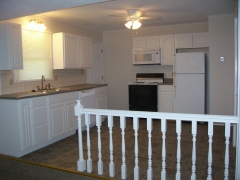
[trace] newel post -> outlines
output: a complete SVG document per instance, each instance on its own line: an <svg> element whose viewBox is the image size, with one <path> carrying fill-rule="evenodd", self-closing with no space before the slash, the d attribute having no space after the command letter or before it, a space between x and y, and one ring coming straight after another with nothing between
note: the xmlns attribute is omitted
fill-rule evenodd
<svg viewBox="0 0 240 180"><path fill-rule="evenodd" d="M83 153L82 136L82 128L81 126L82 122L81 124L82 119L81 118L81 112L83 107L80 100L75 101L77 102L74 108L75 112L75 116L77 116L78 120L78 131L79 147L79 160L77 162L78 171L81 171L82 172L86 170L86 162L83 157Z"/></svg>
<svg viewBox="0 0 240 180"><path fill-rule="evenodd" d="M236 142L237 140L236 145L236 153L237 151L236 155L236 159L235 172L235 180L239 179L240 177L240 170L239 172L240 164L240 152L239 154L240 150L240 119L238 116L239 120L238 118L237 131L237 135Z"/></svg>

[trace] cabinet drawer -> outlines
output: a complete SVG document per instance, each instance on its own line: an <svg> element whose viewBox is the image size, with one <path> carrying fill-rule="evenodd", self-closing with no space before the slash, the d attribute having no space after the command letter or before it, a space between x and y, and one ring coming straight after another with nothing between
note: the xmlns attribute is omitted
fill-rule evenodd
<svg viewBox="0 0 240 180"><path fill-rule="evenodd" d="M77 91L75 92L63 93L55 95L51 95L47 97L49 97L49 104L60 103L58 102L63 102L71 100L76 100L78 99L78 95Z"/></svg>
<svg viewBox="0 0 240 180"><path fill-rule="evenodd" d="M33 98L31 101L32 107L35 108L33 107L45 106L46 104L46 97L36 97L38 98Z"/></svg>
<svg viewBox="0 0 240 180"><path fill-rule="evenodd" d="M164 92L172 92L173 90L173 85L159 85L158 88L159 91Z"/></svg>
<svg viewBox="0 0 240 180"><path fill-rule="evenodd" d="M101 87L95 88L95 94L97 94L106 93L107 91L107 87L105 86L103 87Z"/></svg>

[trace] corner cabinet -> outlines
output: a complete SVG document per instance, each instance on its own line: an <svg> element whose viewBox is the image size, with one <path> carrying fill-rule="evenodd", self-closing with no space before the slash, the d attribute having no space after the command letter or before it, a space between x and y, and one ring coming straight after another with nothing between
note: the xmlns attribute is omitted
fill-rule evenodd
<svg viewBox="0 0 240 180"><path fill-rule="evenodd" d="M23 69L23 64L22 45L21 25L17 24L6 22L3 23L0 23L0 55L1 53L0 62L0 70L16 70Z"/></svg>
<svg viewBox="0 0 240 180"><path fill-rule="evenodd" d="M54 33L52 36L52 40L53 60L53 69L74 69L87 68L92 66L92 55L91 38L79 36L77 35L69 34L61 32L62 33Z"/></svg>
<svg viewBox="0 0 240 180"><path fill-rule="evenodd" d="M161 112L173 112L173 85L158 85L158 111Z"/></svg>

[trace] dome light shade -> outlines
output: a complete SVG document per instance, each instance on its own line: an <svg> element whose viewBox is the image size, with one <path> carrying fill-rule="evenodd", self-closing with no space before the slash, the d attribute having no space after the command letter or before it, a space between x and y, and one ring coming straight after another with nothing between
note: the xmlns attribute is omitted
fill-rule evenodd
<svg viewBox="0 0 240 180"><path fill-rule="evenodd" d="M138 29L141 25L141 23L137 20L136 20L133 22L132 29Z"/></svg>
<svg viewBox="0 0 240 180"><path fill-rule="evenodd" d="M29 22L28 27L29 29L39 31L43 31L47 29L46 27L40 20L36 19L31 19Z"/></svg>
<svg viewBox="0 0 240 180"><path fill-rule="evenodd" d="M131 21L127 21L129 22L125 23L125 26L129 29L138 29L141 25L141 24L138 20L135 20Z"/></svg>

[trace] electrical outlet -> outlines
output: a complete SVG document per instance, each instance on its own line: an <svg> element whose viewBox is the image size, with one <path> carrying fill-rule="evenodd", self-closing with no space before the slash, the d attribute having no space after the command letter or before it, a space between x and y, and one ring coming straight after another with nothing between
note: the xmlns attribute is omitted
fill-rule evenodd
<svg viewBox="0 0 240 180"><path fill-rule="evenodd" d="M54 80L57 81L58 80L58 76L56 75L54 75Z"/></svg>
<svg viewBox="0 0 240 180"><path fill-rule="evenodd" d="M9 84L12 85L13 85L13 79L9 79Z"/></svg>

